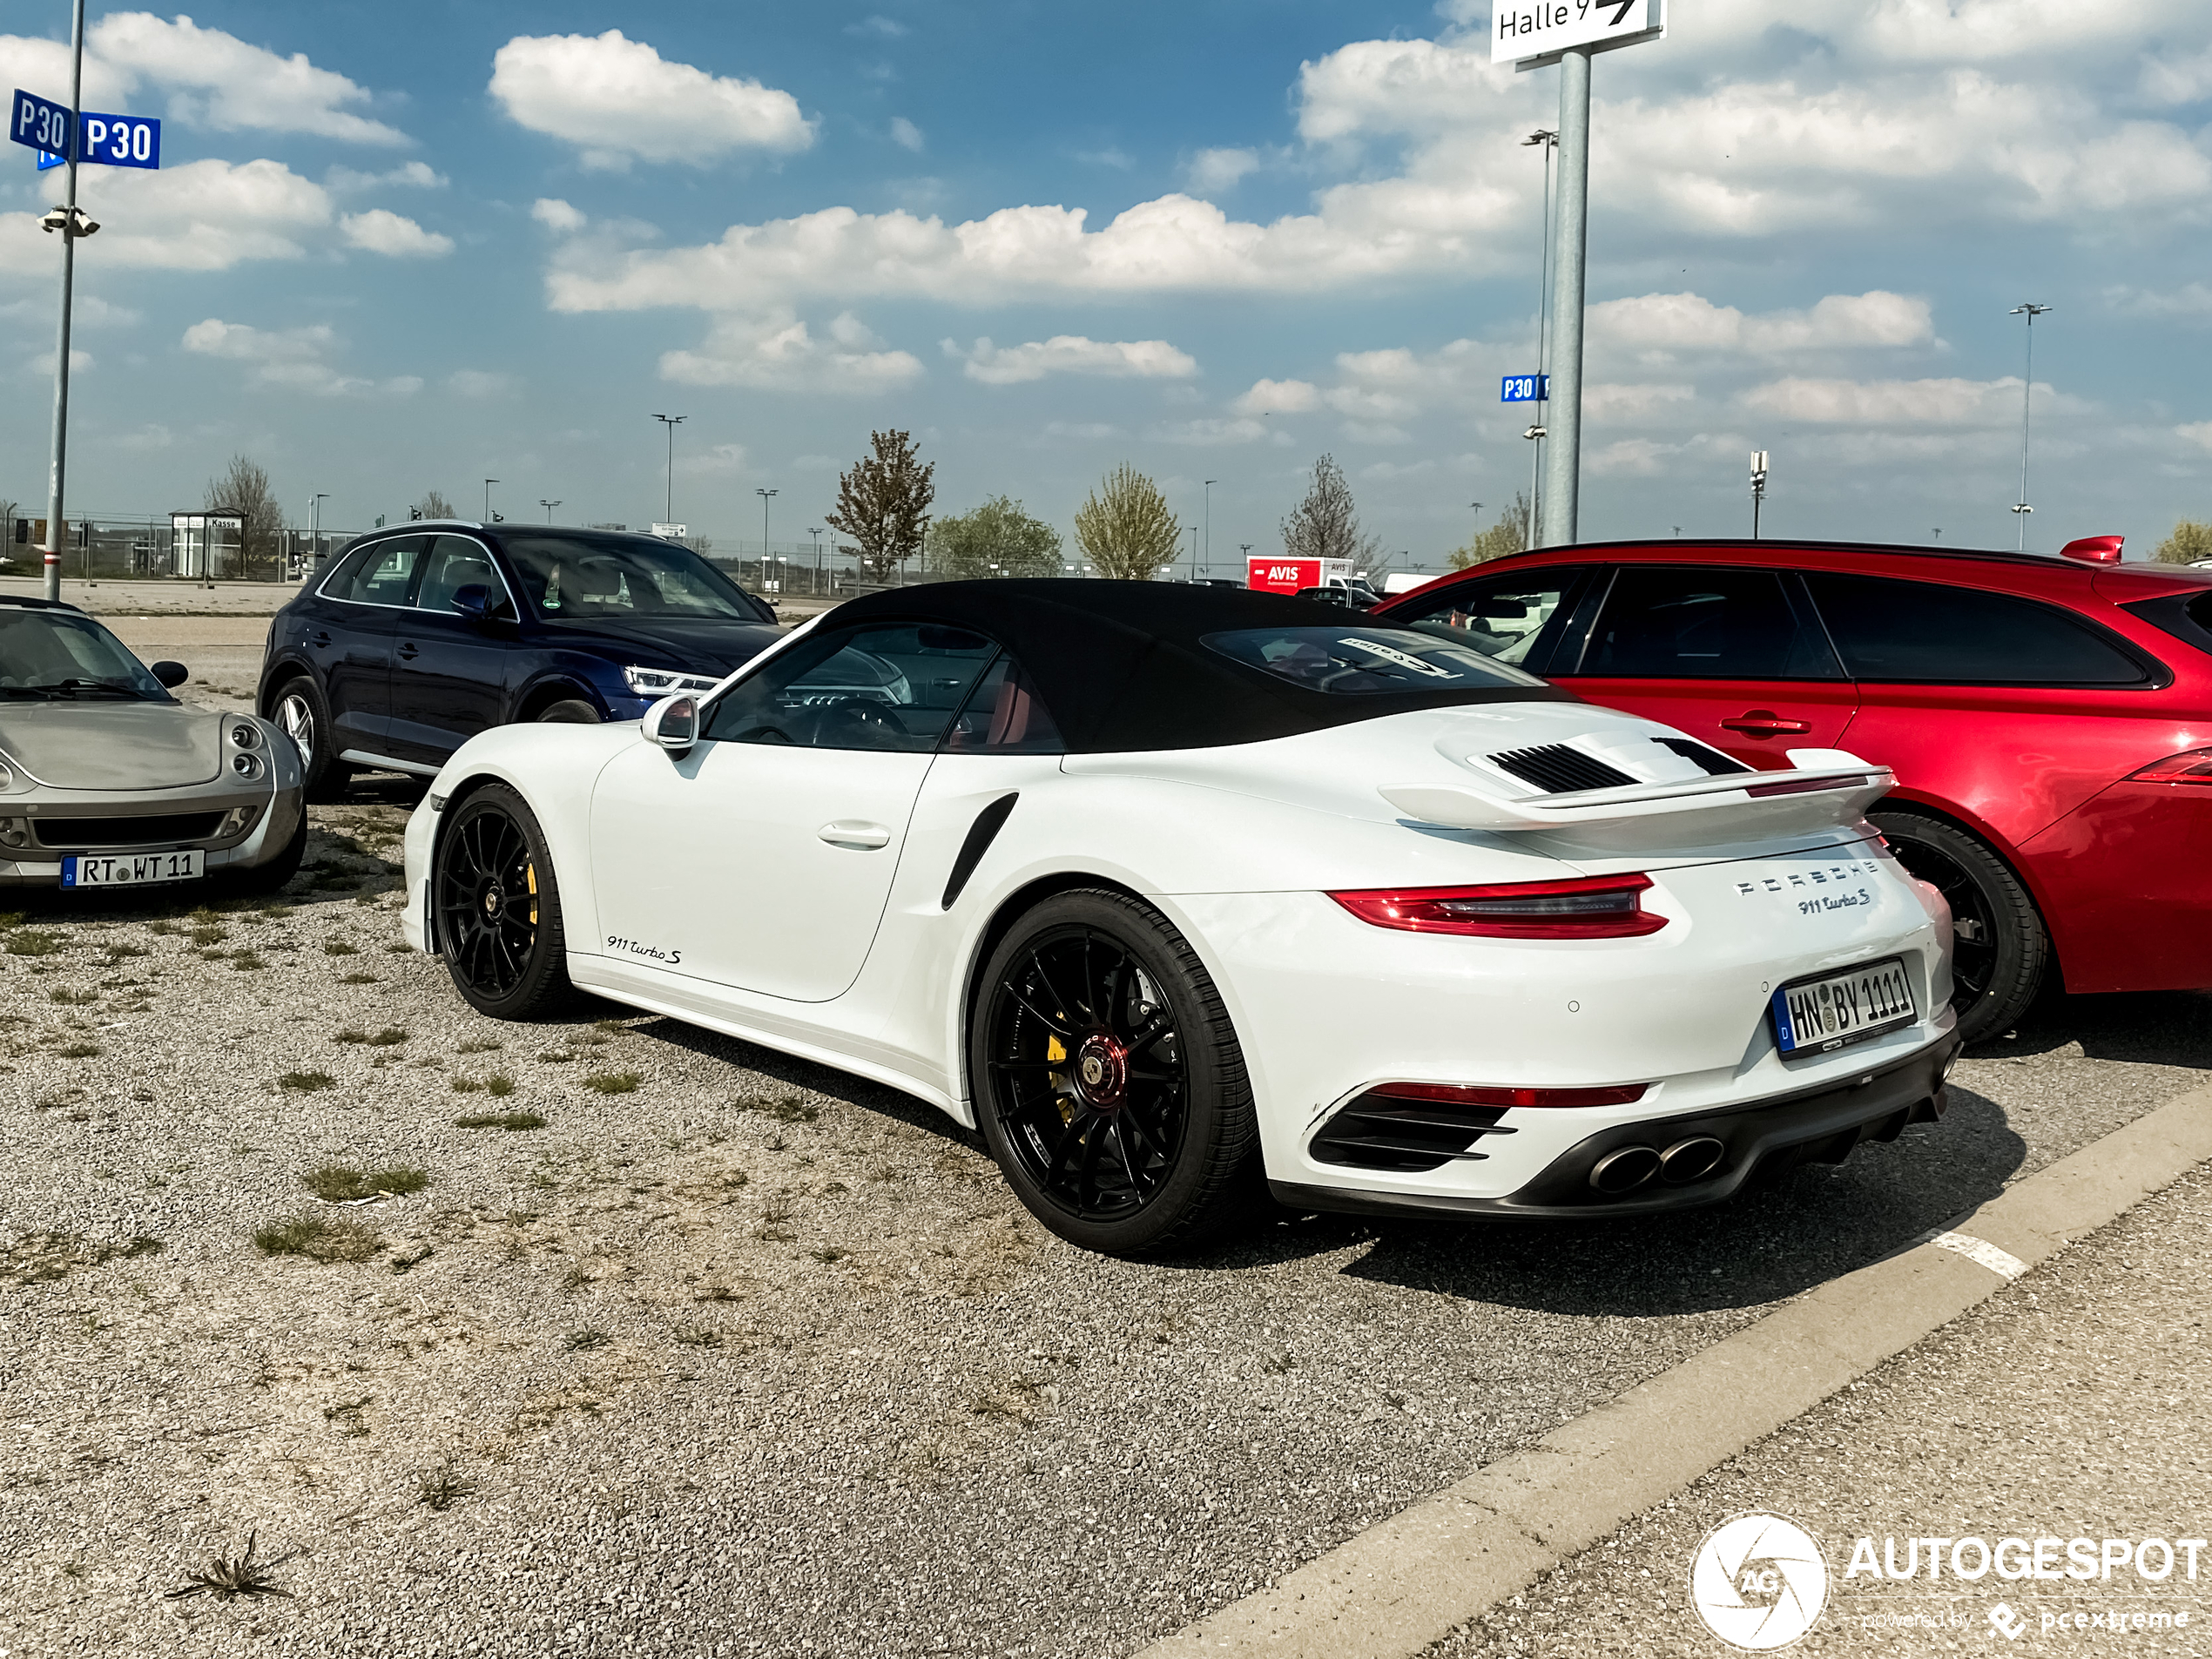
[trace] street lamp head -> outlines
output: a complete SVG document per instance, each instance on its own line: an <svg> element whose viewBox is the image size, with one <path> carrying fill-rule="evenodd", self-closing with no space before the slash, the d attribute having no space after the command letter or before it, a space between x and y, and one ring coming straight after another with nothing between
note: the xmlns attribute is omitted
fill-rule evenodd
<svg viewBox="0 0 2212 1659"><path fill-rule="evenodd" d="M2034 317L2049 313L2054 307L2028 302L2013 308L2007 314L2028 316L2031 327Z"/></svg>

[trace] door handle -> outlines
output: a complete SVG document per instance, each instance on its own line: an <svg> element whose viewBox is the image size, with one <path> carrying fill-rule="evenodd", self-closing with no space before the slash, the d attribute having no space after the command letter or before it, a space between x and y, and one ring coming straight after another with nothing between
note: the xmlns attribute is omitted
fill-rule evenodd
<svg viewBox="0 0 2212 1659"><path fill-rule="evenodd" d="M891 831L882 825L861 820L837 820L822 826L818 833L819 839L829 844L860 850L879 849L887 846L891 838Z"/></svg>
<svg viewBox="0 0 2212 1659"><path fill-rule="evenodd" d="M319 630L310 636L309 642L312 646L320 649L328 647L332 643L331 636L325 631Z"/></svg>
<svg viewBox="0 0 2212 1659"><path fill-rule="evenodd" d="M401 644L397 649L397 655L402 660L411 660L421 654L419 647L410 641Z"/></svg>
<svg viewBox="0 0 2212 1659"><path fill-rule="evenodd" d="M1809 722L1780 717L1768 710L1753 710L1734 718L1719 722L1723 729L1754 736L1801 735L1810 732L1812 728Z"/></svg>

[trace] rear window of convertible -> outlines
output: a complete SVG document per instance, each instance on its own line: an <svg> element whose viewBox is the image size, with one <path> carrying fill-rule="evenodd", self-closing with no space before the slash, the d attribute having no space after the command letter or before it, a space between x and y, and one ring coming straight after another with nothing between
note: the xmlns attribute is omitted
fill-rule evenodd
<svg viewBox="0 0 2212 1659"><path fill-rule="evenodd" d="M1350 695L1414 691L1494 691L1502 687L1538 688L1546 682L1473 649L1411 631L1378 627L1318 626L1234 631L1203 636L1203 644L1221 655L1310 691Z"/></svg>

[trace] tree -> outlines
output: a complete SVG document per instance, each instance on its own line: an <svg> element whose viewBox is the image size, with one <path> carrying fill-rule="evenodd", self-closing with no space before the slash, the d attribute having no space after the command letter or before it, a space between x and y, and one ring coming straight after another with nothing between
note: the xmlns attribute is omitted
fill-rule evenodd
<svg viewBox="0 0 2212 1659"><path fill-rule="evenodd" d="M206 512L235 514L241 518L240 547L241 566L249 572L259 559L275 556L276 538L284 528L284 515L266 470L246 455L236 454L223 474L209 481L203 502Z"/></svg>
<svg viewBox="0 0 2212 1659"><path fill-rule="evenodd" d="M452 503L437 489L432 489L426 491L411 509L412 516L421 519L452 519L459 516Z"/></svg>
<svg viewBox="0 0 2212 1659"><path fill-rule="evenodd" d="M1379 538L1362 536L1358 522L1352 496L1342 469L1326 453L1317 461L1306 496L1280 525L1287 558L1348 560L1359 564L1371 561L1379 550Z"/></svg>
<svg viewBox="0 0 2212 1659"><path fill-rule="evenodd" d="M939 517L931 527L927 540L933 564L942 573L961 578L1000 577L1045 577L1058 575L1062 568L1062 539L1056 529L1026 514L1021 502L1001 495L988 500L968 514Z"/></svg>
<svg viewBox="0 0 2212 1659"><path fill-rule="evenodd" d="M1076 539L1083 556L1098 576L1122 580L1149 580L1179 557L1184 528L1169 510L1163 496L1151 480L1123 462L1103 479L1101 492L1092 494L1075 517Z"/></svg>
<svg viewBox="0 0 2212 1659"><path fill-rule="evenodd" d="M934 500L934 463L921 464L907 432L894 430L871 432L872 454L840 475L838 505L824 522L853 539L863 575L881 582L921 549L929 524L929 509Z"/></svg>
<svg viewBox="0 0 2212 1659"><path fill-rule="evenodd" d="M1467 543L1448 556L1449 569L1462 570L1509 554L1524 550L1529 544L1531 507L1526 493L1517 491L1513 506L1503 510L1495 524L1475 534Z"/></svg>
<svg viewBox="0 0 2212 1659"><path fill-rule="evenodd" d="M2183 519L2177 523L2173 532L2155 550L2153 557L2161 562L2183 564L2212 558L2212 523Z"/></svg>

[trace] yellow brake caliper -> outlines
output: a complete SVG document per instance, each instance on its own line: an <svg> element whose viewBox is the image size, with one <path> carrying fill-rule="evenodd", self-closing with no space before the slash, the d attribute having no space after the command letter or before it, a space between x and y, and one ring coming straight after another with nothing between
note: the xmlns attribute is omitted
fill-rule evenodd
<svg viewBox="0 0 2212 1659"><path fill-rule="evenodd" d="M1073 1103L1070 1082L1064 1073L1057 1070L1049 1073L1055 1089L1055 1102L1064 1123L1072 1121ZM1055 1034L1048 1036L1047 1061L1055 1065L1066 1062L1069 1057L1067 1050Z"/></svg>
<svg viewBox="0 0 2212 1659"><path fill-rule="evenodd" d="M526 866L526 882L531 900L529 914L529 921L533 927L538 924L537 887L534 862Z"/></svg>

